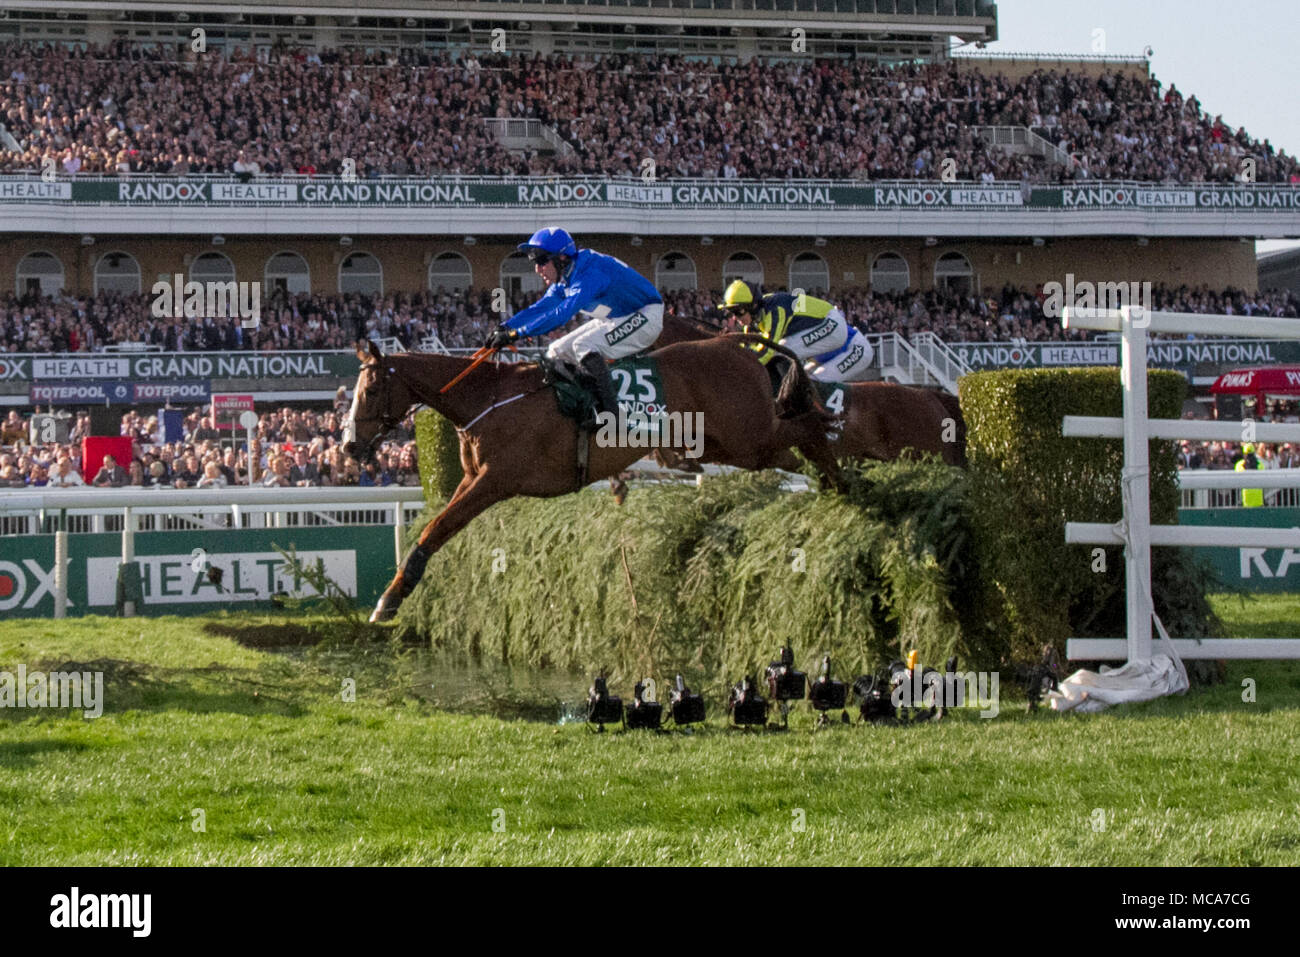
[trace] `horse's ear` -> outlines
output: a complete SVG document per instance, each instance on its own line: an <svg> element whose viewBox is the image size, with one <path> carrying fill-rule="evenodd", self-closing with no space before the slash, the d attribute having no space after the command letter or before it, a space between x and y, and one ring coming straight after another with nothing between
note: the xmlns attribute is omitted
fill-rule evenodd
<svg viewBox="0 0 1300 957"><path fill-rule="evenodd" d="M377 361L382 361L383 355L377 343L372 339L368 339L369 349L369 354Z"/></svg>

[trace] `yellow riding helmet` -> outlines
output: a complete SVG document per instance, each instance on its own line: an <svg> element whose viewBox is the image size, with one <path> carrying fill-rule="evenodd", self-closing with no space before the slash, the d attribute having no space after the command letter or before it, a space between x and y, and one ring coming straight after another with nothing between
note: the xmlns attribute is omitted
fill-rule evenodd
<svg viewBox="0 0 1300 957"><path fill-rule="evenodd" d="M1243 454L1251 454L1255 452L1255 446L1251 443L1245 443L1242 448Z"/></svg>
<svg viewBox="0 0 1300 957"><path fill-rule="evenodd" d="M740 306L751 306L755 301L756 297L753 288L745 281L737 279L728 286L724 295L724 302L719 305L719 309L730 309Z"/></svg>

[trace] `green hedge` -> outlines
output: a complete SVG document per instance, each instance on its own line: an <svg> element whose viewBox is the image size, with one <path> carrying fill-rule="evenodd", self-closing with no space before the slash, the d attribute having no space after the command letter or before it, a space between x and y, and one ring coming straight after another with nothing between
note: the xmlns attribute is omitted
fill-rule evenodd
<svg viewBox="0 0 1300 957"><path fill-rule="evenodd" d="M1019 661L1034 660L1044 644L1053 644L1062 653L1068 636L1120 636L1125 634L1123 548L1105 548L1105 572L1094 571L1094 546L1064 544L1066 521L1115 523L1122 516L1122 440L1061 437L1064 415L1122 416L1122 391L1117 368L982 371L962 378L959 395L968 430L971 512L979 586L973 616L984 632L966 636L982 657ZM1206 578L1183 550L1153 549L1153 594L1157 610L1172 635L1192 637L1214 634L1217 624L1204 597ZM1176 525L1179 500L1174 442L1153 440L1150 445L1151 522ZM1187 382L1176 371L1149 371L1148 404L1150 418L1180 418Z"/></svg>
<svg viewBox="0 0 1300 957"><path fill-rule="evenodd" d="M850 478L849 494L786 493L773 473L740 473L708 480L701 486L635 487L621 509L607 492L591 490L551 500L515 499L495 505L431 559L424 581L404 605L399 622L447 653L538 667L609 670L622 681L647 673L663 678L681 670L691 682L719 684L760 670L788 642L802 667L815 672L822 654L831 653L839 676L852 677L917 647L926 663L938 664L961 644L960 601L971 543L964 515L964 473L935 462L865 466Z"/></svg>
<svg viewBox="0 0 1300 957"><path fill-rule="evenodd" d="M516 499L498 504L475 520L430 561L423 583L404 605L398 624L451 655L585 671L607 668L623 684L645 673L665 678L680 670L693 682L715 686L761 670L782 644L791 643L801 667L814 672L822 654L831 653L842 677L874 669L916 647L926 664L938 665L955 650L964 668L995 670L1037 660L1045 643L1063 652L1067 637L1124 635L1124 572L1122 548L1106 548L1106 571L1093 572L1093 547L1064 545L1066 521L1116 522L1120 517L1121 441L1061 438L1063 415L1120 416L1122 403L1118 372L1112 368L981 372L962 379L961 402L968 429L968 470L950 468L934 461L865 464L850 471L846 494L785 493L771 473L739 473L693 486L637 487L621 509L607 492L592 490L548 500ZM1176 637L1207 637L1220 632L1206 601L1207 572L1183 550L1153 549L1153 590L1157 611ZM443 501L460 478L452 428L431 412L416 418L422 470L441 461L425 481ZM1179 502L1172 442L1152 442L1152 521L1174 524ZM1151 416L1178 418L1186 385L1177 373L1157 371L1149 379Z"/></svg>
<svg viewBox="0 0 1300 957"><path fill-rule="evenodd" d="M463 476L463 471L459 457L459 441L454 425L443 416L431 409L423 409L415 414L415 437L421 481L426 493L443 502L450 499Z"/></svg>

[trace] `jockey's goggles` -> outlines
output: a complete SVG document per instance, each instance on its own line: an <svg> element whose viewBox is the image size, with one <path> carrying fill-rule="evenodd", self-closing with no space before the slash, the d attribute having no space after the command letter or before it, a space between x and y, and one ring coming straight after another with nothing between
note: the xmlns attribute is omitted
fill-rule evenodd
<svg viewBox="0 0 1300 957"><path fill-rule="evenodd" d="M530 262L535 266L544 266L554 260L554 255L544 250L534 249L528 255Z"/></svg>

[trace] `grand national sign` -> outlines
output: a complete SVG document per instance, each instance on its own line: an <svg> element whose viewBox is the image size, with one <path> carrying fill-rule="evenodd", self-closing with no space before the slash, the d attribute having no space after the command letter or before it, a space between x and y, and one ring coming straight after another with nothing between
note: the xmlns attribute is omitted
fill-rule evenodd
<svg viewBox="0 0 1300 957"><path fill-rule="evenodd" d="M282 379L353 379L359 374L359 362L350 351L300 351L277 353L246 352L186 353L150 353L135 355L76 354L51 356L10 354L0 357L0 380L37 381L68 383L80 381L199 381L225 379L270 381Z"/></svg>
<svg viewBox="0 0 1300 957"><path fill-rule="evenodd" d="M1294 213L1300 210L1300 186L1261 184L1175 186L1135 183L1110 183L1071 187L1035 187L1009 182L986 184L925 181L750 181L718 179L666 180L536 177L444 177L428 179L385 178L349 181L334 177L280 177L241 182L238 178L205 177L185 178L136 175L128 178L88 176L48 181L7 177L0 185L0 204L94 205L116 207L189 206L332 208L500 208L565 207L638 209L841 210L977 211L982 210L1137 210L1175 215L1182 211L1235 211Z"/></svg>

